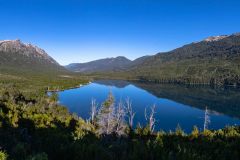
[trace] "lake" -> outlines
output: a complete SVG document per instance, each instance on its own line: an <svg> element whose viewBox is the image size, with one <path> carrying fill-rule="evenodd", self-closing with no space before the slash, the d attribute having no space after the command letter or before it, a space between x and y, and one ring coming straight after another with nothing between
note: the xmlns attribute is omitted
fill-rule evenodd
<svg viewBox="0 0 240 160"><path fill-rule="evenodd" d="M240 89L232 88L212 88L208 86L191 86L181 85L159 84L152 84L140 83L117 80L99 80L79 88L67 90L59 92L59 103L69 108L70 112L78 113L77 114L84 119L88 119L90 115L91 100L95 98L99 106L100 106L107 97L110 90L113 93L116 103L120 101L124 102L128 97L132 102L132 106L136 114L134 121L135 127L139 122L142 126L146 124L144 113L146 107L149 110L152 105L156 105L156 112L155 117L157 121L156 130L174 131L178 124L179 124L184 131L190 133L195 124L201 131L203 129L206 107L210 118L210 122L208 125L208 129L217 129L222 128L228 125L240 125Z"/></svg>

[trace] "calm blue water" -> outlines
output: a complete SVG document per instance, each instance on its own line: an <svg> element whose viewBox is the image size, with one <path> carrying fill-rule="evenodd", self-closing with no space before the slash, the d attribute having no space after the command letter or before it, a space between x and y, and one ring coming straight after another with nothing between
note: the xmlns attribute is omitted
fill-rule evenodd
<svg viewBox="0 0 240 160"><path fill-rule="evenodd" d="M145 122L144 113L145 108L150 108L154 103L156 106L156 117L157 121L156 130L162 129L166 131L170 130L174 131L178 124L183 128L185 132L190 132L195 124L198 128L203 129L205 108L207 105L210 112L210 120L209 129L217 129L222 128L227 125L240 125L239 116L240 118L240 90L226 89L214 89L206 87L200 88L182 86L149 84L133 83L122 81L98 81L76 89L72 89L60 92L59 93L59 103L69 108L70 112L75 112L84 119L88 119L89 117L91 102L92 98L96 99L97 103L100 105L106 98L110 89L115 97L116 102L123 101L128 97L131 99L133 108L136 113L134 121L135 126L139 123L144 126Z"/></svg>

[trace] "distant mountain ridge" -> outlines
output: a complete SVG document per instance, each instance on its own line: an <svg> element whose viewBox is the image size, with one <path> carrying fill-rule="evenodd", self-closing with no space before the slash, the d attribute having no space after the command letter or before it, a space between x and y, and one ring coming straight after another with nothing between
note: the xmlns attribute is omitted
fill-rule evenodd
<svg viewBox="0 0 240 160"><path fill-rule="evenodd" d="M72 63L64 67L67 69L74 72L88 73L103 72L104 72L123 71L133 66L141 64L145 60L151 56L144 56L136 59L132 61L123 56L119 56L114 58L109 58L101 59L84 63Z"/></svg>
<svg viewBox="0 0 240 160"><path fill-rule="evenodd" d="M158 62L164 63L168 61L185 59L198 58L202 58L209 57L213 58L222 57L230 57L235 55L239 55L240 49L240 34L231 34L233 35L225 36L227 35L221 36L209 37L205 39L202 41L189 44L185 45L181 47L168 52L163 53L159 53L151 57L146 61L143 63L147 63L147 61L153 62L156 63L160 63Z"/></svg>
<svg viewBox="0 0 240 160"><path fill-rule="evenodd" d="M150 81L178 83L197 83L227 85L240 85L240 33L230 35L226 36L220 36L210 37L202 41L189 44L183 46L172 51L163 53L159 53L146 59L144 62L129 69L129 74L134 75L140 79L150 80Z"/></svg>
<svg viewBox="0 0 240 160"><path fill-rule="evenodd" d="M188 44L168 52L161 53L151 56L147 56L141 57L124 65L123 63L120 67L116 67L108 66L106 62L103 67L107 69L98 70L103 66L99 65L95 65L96 60L85 64L91 64L91 73L102 72L98 75L101 75L113 78L114 77L124 77L128 79L135 79L165 83L173 83L216 84L223 85L221 84L234 85L240 85L240 33L236 33L231 35L215 36L209 37L201 41ZM77 70L85 72L89 72L86 70L81 70L82 65L76 66ZM94 67L98 68L95 71ZM73 71L71 68L67 68Z"/></svg>
<svg viewBox="0 0 240 160"><path fill-rule="evenodd" d="M0 41L0 70L2 71L6 70L11 71L16 71L27 70L35 72L40 72L59 71L66 71L66 69L58 64L55 60L51 57L42 49L38 47L31 44L26 44L22 42L19 40L2 40L4 41Z"/></svg>
<svg viewBox="0 0 240 160"><path fill-rule="evenodd" d="M22 71L32 73L50 73L69 72L68 70L76 72L91 74L101 78L106 77L113 78L130 79L148 81L152 81L160 83L181 83L204 84L235 85L240 85L240 33L234 33L236 34L219 36L209 37L201 41L188 44L168 52L160 53L150 56L143 56L132 61L123 56L119 56L115 58L107 58L93 61L86 63L76 63L68 65L64 67L60 65L42 49L31 44L27 44L23 43L19 40L8 40L0 41L0 73L18 72Z"/></svg>
<svg viewBox="0 0 240 160"><path fill-rule="evenodd" d="M122 70L131 63L131 60L128 59L122 56L118 56L120 57L113 58L109 58L101 59L85 63L73 63L66 66L65 67L71 71L78 72L89 73L98 72L115 71Z"/></svg>

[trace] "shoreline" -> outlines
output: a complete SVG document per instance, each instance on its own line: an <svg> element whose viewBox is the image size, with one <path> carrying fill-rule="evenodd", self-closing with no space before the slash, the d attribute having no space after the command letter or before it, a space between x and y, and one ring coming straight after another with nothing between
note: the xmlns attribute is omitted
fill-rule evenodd
<svg viewBox="0 0 240 160"><path fill-rule="evenodd" d="M89 82L85 84L79 84L78 86L68 87L70 88L61 89L51 90L47 89L46 92L58 92L67 90L79 88L92 83L93 82Z"/></svg>

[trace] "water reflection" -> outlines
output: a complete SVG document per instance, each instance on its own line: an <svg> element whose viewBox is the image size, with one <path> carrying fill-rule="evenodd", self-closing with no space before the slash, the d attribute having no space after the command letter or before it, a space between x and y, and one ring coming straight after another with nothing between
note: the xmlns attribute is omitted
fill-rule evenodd
<svg viewBox="0 0 240 160"><path fill-rule="evenodd" d="M92 98L95 98L99 106L105 99L110 89L112 90L117 102L121 100L124 101L128 97L131 99L134 111L136 111L136 115L134 119L134 127L138 123L145 124L144 111L146 107L151 107L154 103L156 106L156 117L157 123L156 128L157 130L162 129L167 131L174 130L178 124L187 132L191 131L193 126L196 125L202 130L206 127L210 129L216 129L224 127L226 125L240 125L240 102L240 90L233 88L213 88L205 86L200 87L198 86L186 86L162 84L151 84L113 80L100 80L83 87L59 92L60 103L68 107L71 112L75 112L80 116L86 119L90 116L90 105ZM208 119L206 119L206 106L207 108L207 113Z"/></svg>

